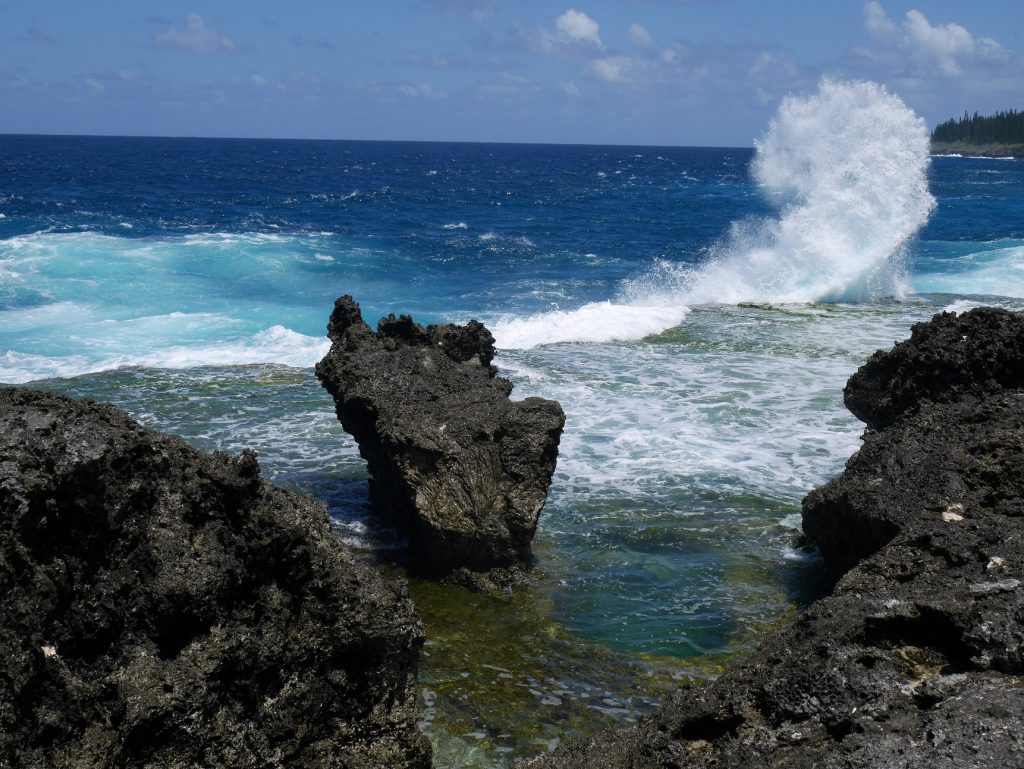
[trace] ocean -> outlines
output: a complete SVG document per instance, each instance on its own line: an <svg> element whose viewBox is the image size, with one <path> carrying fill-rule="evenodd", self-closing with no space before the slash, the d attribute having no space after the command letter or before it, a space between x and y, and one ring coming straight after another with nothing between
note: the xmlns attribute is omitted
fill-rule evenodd
<svg viewBox="0 0 1024 769"><path fill-rule="evenodd" d="M818 96L786 101L755 149L92 137L0 136L0 380L113 402L150 427L178 434L203 449L257 450L266 479L325 500L341 537L366 556L386 560L402 546L398 534L377 527L367 508L365 468L311 367L328 349L324 326L336 296L352 294L370 322L394 310L424 323L483 320L497 337L499 369L515 383L514 398L539 395L560 400L568 417L557 469L535 542L537 586L505 599L415 580L410 587L429 632L421 676L422 727L434 741L438 767L502 767L572 736L631 721L650 711L681 679L713 675L814 596L818 568L813 556L793 548L802 496L841 471L863 428L842 406L842 388L849 375L875 350L888 347L934 313L989 304L1024 310L1024 161L927 156L927 131L895 98L865 85L824 85Z"/></svg>

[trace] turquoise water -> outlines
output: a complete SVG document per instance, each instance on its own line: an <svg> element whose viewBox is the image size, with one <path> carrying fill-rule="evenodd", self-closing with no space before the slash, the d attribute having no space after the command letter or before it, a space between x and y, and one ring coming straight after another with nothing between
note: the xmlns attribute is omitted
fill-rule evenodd
<svg viewBox="0 0 1024 769"><path fill-rule="evenodd" d="M1024 161L932 157L921 153L915 123L874 93L819 95L828 109L858 113L860 99L902 128L879 138L852 119L850 131L796 153L786 139L807 117L781 113L757 157L748 149L0 137L0 378L115 402L147 425L179 434L203 448L256 448L266 477L327 501L341 536L363 552L389 559L400 538L376 528L366 505L365 468L310 368L327 349L324 326L335 296L351 292L371 319L394 309L426 322L481 318L497 333L500 369L516 383L515 397L542 395L560 400L568 416L555 478L536 539L538 587L513 605L485 604L460 615L452 605L481 600L429 585L413 585L432 639L424 669L424 724L438 748L439 766L500 766L551 744L570 722L576 734L647 713L679 674L706 675L791 613L813 589L814 565L790 547L804 493L837 473L857 445L861 426L842 408L841 386L867 355L907 335L910 325L940 311L990 303L1024 309Z"/></svg>

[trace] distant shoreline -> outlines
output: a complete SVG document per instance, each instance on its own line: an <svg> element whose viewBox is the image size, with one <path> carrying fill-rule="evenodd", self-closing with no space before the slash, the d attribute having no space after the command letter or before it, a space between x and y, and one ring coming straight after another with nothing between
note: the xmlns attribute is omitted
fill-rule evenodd
<svg viewBox="0 0 1024 769"><path fill-rule="evenodd" d="M1024 158L1024 144L971 144L956 142L932 142L930 152L934 155L982 157L997 158L1013 157L1018 158Z"/></svg>

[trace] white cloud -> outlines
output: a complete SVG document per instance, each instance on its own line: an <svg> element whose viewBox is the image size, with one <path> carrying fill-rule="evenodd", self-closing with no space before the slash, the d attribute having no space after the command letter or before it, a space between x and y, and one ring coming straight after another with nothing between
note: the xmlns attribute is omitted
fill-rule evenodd
<svg viewBox="0 0 1024 769"><path fill-rule="evenodd" d="M961 68L955 58L960 55L971 54L975 51L976 42L969 32L962 26L955 24L932 26L921 12L912 9L906 15L905 29L907 42L917 54L936 63L943 74L954 76L961 74Z"/></svg>
<svg viewBox="0 0 1024 769"><path fill-rule="evenodd" d="M567 95L573 97L577 96L579 93L579 89L573 81L569 81L565 82L560 82L559 85L560 89Z"/></svg>
<svg viewBox="0 0 1024 769"><path fill-rule="evenodd" d="M801 82L799 68L787 55L774 51L762 51L754 57L747 72L748 77L755 85L755 92L758 102L763 106L768 105L786 93L798 89Z"/></svg>
<svg viewBox="0 0 1024 769"><path fill-rule="evenodd" d="M986 37L976 38L964 26L954 23L932 25L922 12L915 10L908 11L902 24L898 24L889 18L881 4L875 0L868 0L864 5L866 28L877 41L893 46L906 57L905 65L925 74L939 74L946 77L956 77L962 75L965 64L973 62L998 61L1007 58L1007 52L994 39Z"/></svg>
<svg viewBox="0 0 1024 769"><path fill-rule="evenodd" d="M692 50L686 45L676 43L658 52L642 53L631 55L610 55L590 60L585 67L585 73L592 78L611 84L628 85L651 85L661 83L692 84L707 77L709 69L702 63L698 63Z"/></svg>
<svg viewBox="0 0 1024 769"><path fill-rule="evenodd" d="M599 34L599 24L584 13L574 9L570 9L554 20L554 28L541 27L535 31L530 31L520 27L520 32L530 45L542 53L556 55L577 54L595 49L602 50L604 47Z"/></svg>
<svg viewBox="0 0 1024 769"><path fill-rule="evenodd" d="M555 27L560 36L567 41L594 45L598 48L604 48L599 35L599 24L584 13L573 9L569 9L555 20Z"/></svg>
<svg viewBox="0 0 1024 769"><path fill-rule="evenodd" d="M620 55L591 60L586 66L586 70L589 75L608 83L622 84L631 82L640 78L647 67L646 61L639 57L634 57Z"/></svg>
<svg viewBox="0 0 1024 769"><path fill-rule="evenodd" d="M894 36L897 32L897 28L894 22L889 18L880 3L875 0L869 0L864 4L865 18L865 26L872 35L881 38Z"/></svg>
<svg viewBox="0 0 1024 769"><path fill-rule="evenodd" d="M185 28L181 29L172 27L164 32L155 34L153 40L155 46L161 48L174 48L198 52L238 52L239 46L230 37L226 36L207 26L202 17L194 12L187 13Z"/></svg>
<svg viewBox="0 0 1024 769"><path fill-rule="evenodd" d="M638 23L632 23L629 29L629 34L631 41L640 46L647 46L651 44L651 37L647 29Z"/></svg>
<svg viewBox="0 0 1024 769"><path fill-rule="evenodd" d="M497 82L486 83L478 87L479 93L495 95L516 95L525 94L539 90L539 85L523 76L508 72L503 72Z"/></svg>
<svg viewBox="0 0 1024 769"><path fill-rule="evenodd" d="M788 80L796 77L799 72L795 63L784 55L776 52L765 51L759 54L754 60L749 70L749 76L755 80L775 82Z"/></svg>

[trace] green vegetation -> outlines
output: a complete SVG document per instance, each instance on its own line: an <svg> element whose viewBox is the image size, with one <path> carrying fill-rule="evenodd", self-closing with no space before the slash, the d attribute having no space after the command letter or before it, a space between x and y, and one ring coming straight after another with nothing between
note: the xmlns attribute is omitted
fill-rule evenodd
<svg viewBox="0 0 1024 769"><path fill-rule="evenodd" d="M989 116L981 116L976 112L972 115L966 113L959 119L952 118L936 126L931 135L932 151L939 153L962 153L982 155L1007 155L1024 156L1024 112L1012 109Z"/></svg>
<svg viewBox="0 0 1024 769"><path fill-rule="evenodd" d="M972 117L966 113L958 120L953 118L936 126L931 135L932 142L949 143L963 142L974 145L999 144L1024 144L1024 112L1012 110L998 112L991 116L980 116L976 111Z"/></svg>

